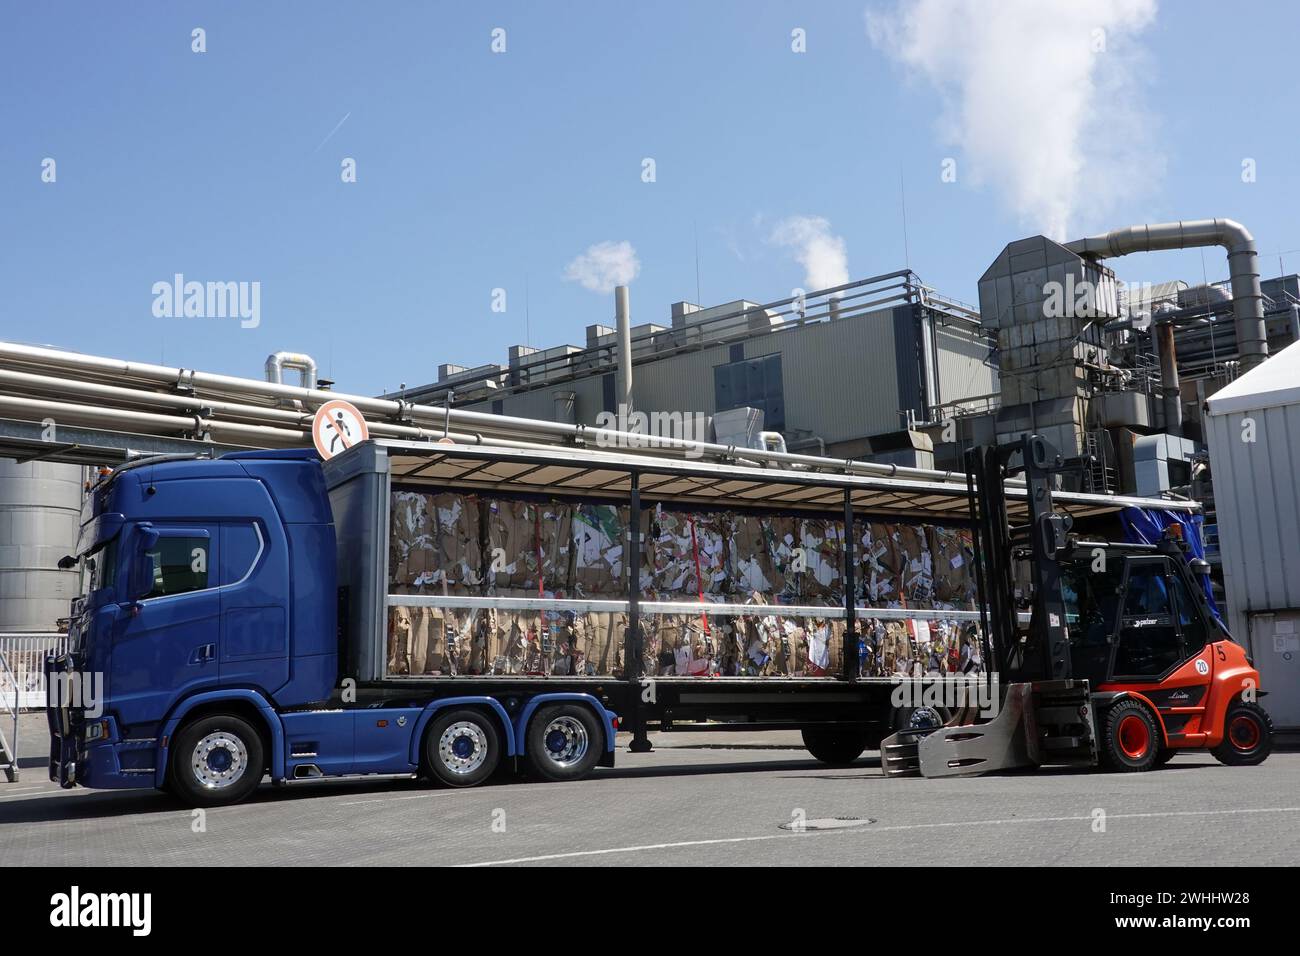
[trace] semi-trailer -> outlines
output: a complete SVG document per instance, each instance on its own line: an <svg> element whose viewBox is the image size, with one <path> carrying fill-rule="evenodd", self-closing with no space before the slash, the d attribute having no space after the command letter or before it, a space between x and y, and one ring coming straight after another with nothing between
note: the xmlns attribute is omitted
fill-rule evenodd
<svg viewBox="0 0 1300 956"><path fill-rule="evenodd" d="M614 762L618 730L632 731L632 750L646 749L648 728L798 729L812 755L831 764L850 761L894 731L947 720L943 707L923 705L923 686L992 661L972 588L936 601L932 546L908 550L900 541L957 537L945 574L971 564L971 487L939 472L932 477L863 475L832 459L817 467L765 467L743 460L696 460L601 448L370 440L324 462L310 450L240 452L214 458L164 456L133 461L112 471L87 494L77 552L87 586L73 605L70 652L49 660L50 775L64 787L165 788L193 806L232 803L248 797L267 776L273 784L346 775L420 775L453 786L471 786L512 768L546 780L573 780ZM1196 503L1057 492L1054 505L1100 537L1119 538L1123 508L1195 515ZM458 576L444 564L414 569L410 500L425 500L423 550L445 556L444 537L470 526L471 570ZM903 654L943 626L965 638L931 668ZM692 550L673 565L654 548L671 521ZM1005 488L1007 515L1029 516L1026 486ZM472 502L480 521L464 526L438 502ZM421 663L412 667L412 627L423 628ZM525 531L492 536L503 512ZM754 571L755 560L781 579L780 590ZM533 563L521 577L511 568L524 559ZM738 544L743 523L754 543Z"/></svg>

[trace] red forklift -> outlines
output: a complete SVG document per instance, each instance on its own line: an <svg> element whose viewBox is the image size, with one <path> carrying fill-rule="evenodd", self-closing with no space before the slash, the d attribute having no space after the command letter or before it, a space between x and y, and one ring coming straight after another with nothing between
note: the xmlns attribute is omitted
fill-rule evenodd
<svg viewBox="0 0 1300 956"><path fill-rule="evenodd" d="M991 663L987 700L996 701L996 716L977 716L973 707L961 708L941 728L907 728L882 741L882 766L887 775L958 776L1037 765L1102 766L1120 771L1141 772L1160 767L1179 751L1206 750L1225 765L1256 765L1271 752L1273 727L1260 703L1259 675L1246 651L1232 639L1211 607L1203 583L1210 566L1193 555L1175 523L1155 545L1090 540L1074 533L1072 517L1053 509L1052 485L1066 466L1058 452L1041 436L1027 435L1012 443L972 448L965 456L985 659ZM1019 474L1025 479L1028 505L1028 523L1012 527L1007 514L1006 482ZM1029 594L1030 614L1025 625L1016 593Z"/></svg>

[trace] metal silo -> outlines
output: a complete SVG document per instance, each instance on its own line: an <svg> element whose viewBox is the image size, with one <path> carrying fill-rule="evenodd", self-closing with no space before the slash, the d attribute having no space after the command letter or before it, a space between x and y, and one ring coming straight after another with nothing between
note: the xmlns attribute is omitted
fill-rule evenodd
<svg viewBox="0 0 1300 956"><path fill-rule="evenodd" d="M22 463L0 458L0 631L54 631L57 619L68 616L70 603L79 590L79 571L58 571L57 561L76 547L83 478L81 466L41 461Z"/></svg>

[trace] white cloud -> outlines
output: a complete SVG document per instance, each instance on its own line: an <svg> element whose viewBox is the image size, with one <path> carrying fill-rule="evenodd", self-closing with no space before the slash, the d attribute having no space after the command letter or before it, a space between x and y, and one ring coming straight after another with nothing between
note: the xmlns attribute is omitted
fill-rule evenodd
<svg viewBox="0 0 1300 956"><path fill-rule="evenodd" d="M867 12L867 31L873 43L938 90L945 104L940 126L945 141L960 148L958 178L968 169L972 182L993 182L1022 223L1059 240L1105 213L1108 208L1138 195L1163 172L1163 161L1152 145L1151 121L1139 101L1140 50L1134 40L1156 17L1156 0L1092 0L1086 3L1039 0L912 0L887 13Z"/></svg>
<svg viewBox="0 0 1300 956"><path fill-rule="evenodd" d="M844 240L831 232L831 224L824 217L808 216L791 216L779 222L772 231L769 242L792 249L794 257L805 269L805 285L810 290L819 290L845 284L849 281L846 246Z"/></svg>
<svg viewBox="0 0 1300 956"><path fill-rule="evenodd" d="M579 282L584 288L594 292L609 293L617 286L629 284L639 274L640 264L633 247L629 241L614 242L607 241L592 245L583 253L574 258L567 266L564 275L566 280Z"/></svg>

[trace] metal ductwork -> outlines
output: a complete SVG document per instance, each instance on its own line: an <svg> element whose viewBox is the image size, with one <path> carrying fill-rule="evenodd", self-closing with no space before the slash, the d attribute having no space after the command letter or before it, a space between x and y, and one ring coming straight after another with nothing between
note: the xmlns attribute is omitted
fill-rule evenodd
<svg viewBox="0 0 1300 956"><path fill-rule="evenodd" d="M1064 244L1068 250L1093 260L1123 256L1131 253L1214 246L1220 246L1227 250L1232 291L1237 347L1243 368L1248 369L1267 359L1268 351L1257 252L1253 237L1243 225L1230 219L1207 219L1132 226Z"/></svg>
<svg viewBox="0 0 1300 956"><path fill-rule="evenodd" d="M309 354L287 351L279 351L268 356L265 363L265 377L267 382L283 385L283 376L286 369L299 371L301 378L301 387L314 390L317 386L317 363Z"/></svg>

